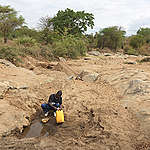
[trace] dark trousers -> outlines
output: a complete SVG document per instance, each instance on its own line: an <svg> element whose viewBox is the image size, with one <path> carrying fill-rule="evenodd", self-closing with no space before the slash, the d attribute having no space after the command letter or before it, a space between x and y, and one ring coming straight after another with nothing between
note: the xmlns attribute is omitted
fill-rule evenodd
<svg viewBox="0 0 150 150"><path fill-rule="evenodd" d="M46 113L50 111L50 110L54 110L55 112L55 109L49 105L45 103L43 104L41 104L41 106L45 114Z"/></svg>

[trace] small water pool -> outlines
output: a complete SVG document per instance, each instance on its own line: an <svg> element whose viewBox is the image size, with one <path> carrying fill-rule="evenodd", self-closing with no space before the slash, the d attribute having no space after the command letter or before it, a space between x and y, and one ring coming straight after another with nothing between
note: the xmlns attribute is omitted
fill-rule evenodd
<svg viewBox="0 0 150 150"><path fill-rule="evenodd" d="M44 124L41 122L41 119L37 119L33 120L30 126L25 128L22 136L23 138L27 138L36 137L45 136L54 135L56 133L58 125L57 127L56 122L54 116L53 118L50 118L48 122Z"/></svg>

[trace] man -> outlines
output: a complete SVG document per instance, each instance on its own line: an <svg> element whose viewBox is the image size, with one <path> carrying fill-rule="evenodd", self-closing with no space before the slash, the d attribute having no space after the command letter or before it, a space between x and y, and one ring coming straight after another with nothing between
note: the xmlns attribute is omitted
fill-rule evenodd
<svg viewBox="0 0 150 150"><path fill-rule="evenodd" d="M57 114L55 112L57 111L55 110L62 109L62 96L61 98L62 94L62 91L61 90L59 91L55 94L51 94L49 98L48 103L45 103L41 105L42 108L45 114L45 116L48 116L49 111L52 110L54 111L54 116Z"/></svg>

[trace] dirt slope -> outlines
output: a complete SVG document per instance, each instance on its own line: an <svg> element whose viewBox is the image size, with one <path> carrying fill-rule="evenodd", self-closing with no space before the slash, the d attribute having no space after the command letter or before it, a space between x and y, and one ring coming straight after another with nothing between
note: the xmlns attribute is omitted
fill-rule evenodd
<svg viewBox="0 0 150 150"><path fill-rule="evenodd" d="M6 88L5 89L1 88L2 101L6 103L10 109L6 111L3 107L1 114L0 123L2 135L0 142L0 149L34 149L59 150L64 149L68 150L75 149L106 150L117 150L121 149L126 150L138 149L144 141L146 144L146 139L143 135L137 120L131 109L126 109L121 105L120 98L120 91L115 89L112 85L102 79L102 74L100 72L101 68L109 69L101 62L106 61L100 58L100 62L98 58L91 58L91 61L79 60L65 62L77 73L81 72L84 69L97 72L101 75L96 82L87 82L78 80L70 79L67 73L67 68L57 71L57 65L54 70L50 70L39 67L35 67L33 71L29 71L26 69L12 67L1 64L1 71L0 80L1 84L5 84ZM49 94L55 92L61 88L63 92L63 100L65 116L65 123L55 128L56 130L55 134L44 137L42 136L37 138L19 139L11 134L17 129L22 130L22 127L30 123L31 115L39 108L42 102L47 101ZM8 127L5 132L3 129L3 124ZM112 61L107 60L108 63L112 63ZM12 114L13 118L8 115ZM7 121L3 121L5 117ZM119 59L118 63L120 63Z"/></svg>

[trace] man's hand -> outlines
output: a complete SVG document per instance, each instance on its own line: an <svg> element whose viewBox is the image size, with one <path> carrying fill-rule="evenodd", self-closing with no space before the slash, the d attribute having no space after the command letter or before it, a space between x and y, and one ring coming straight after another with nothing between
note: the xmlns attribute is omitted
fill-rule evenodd
<svg viewBox="0 0 150 150"><path fill-rule="evenodd" d="M62 104L61 106L60 104L60 110L64 109L63 108Z"/></svg>

